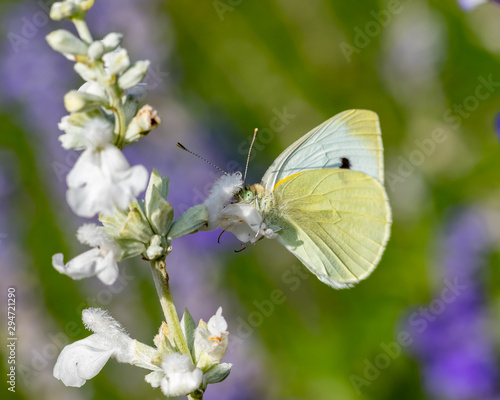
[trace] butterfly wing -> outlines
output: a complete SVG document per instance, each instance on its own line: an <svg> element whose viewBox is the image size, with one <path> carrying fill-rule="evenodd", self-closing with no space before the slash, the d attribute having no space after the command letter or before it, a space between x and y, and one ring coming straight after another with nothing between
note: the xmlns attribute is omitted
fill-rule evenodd
<svg viewBox="0 0 500 400"><path fill-rule="evenodd" d="M348 287L367 277L379 262L389 237L391 221L390 209L384 188L378 181L361 172L342 169L317 169L305 171L289 176L277 184L273 193L275 206L270 209L266 218L266 223L282 227L278 239L313 273L323 282L335 288Z"/></svg>
<svg viewBox="0 0 500 400"><path fill-rule="evenodd" d="M383 150L378 117L376 113L366 110L348 110L329 119L305 135L290 146L277 158L264 175L262 182L268 193L271 193L276 183L293 174L310 169L340 168L344 164L345 168L362 172L374 178L379 182L383 184Z"/></svg>

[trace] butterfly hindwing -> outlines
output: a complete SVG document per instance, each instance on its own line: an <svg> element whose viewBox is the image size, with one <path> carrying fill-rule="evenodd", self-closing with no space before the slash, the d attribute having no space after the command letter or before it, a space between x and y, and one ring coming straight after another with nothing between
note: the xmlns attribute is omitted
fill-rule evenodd
<svg viewBox="0 0 500 400"><path fill-rule="evenodd" d="M384 189L378 181L361 172L343 169L315 169L301 172L290 176L277 184L273 193L274 205L267 218L267 223L281 227L278 238L287 248L301 260L303 264L323 282L335 288L348 287L362 279L366 278L375 267L380 259L389 236L391 220L390 210Z"/></svg>

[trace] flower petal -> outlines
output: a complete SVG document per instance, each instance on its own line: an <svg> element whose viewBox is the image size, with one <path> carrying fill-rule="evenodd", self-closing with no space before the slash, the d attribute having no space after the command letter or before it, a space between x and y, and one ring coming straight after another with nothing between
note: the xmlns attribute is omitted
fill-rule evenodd
<svg viewBox="0 0 500 400"><path fill-rule="evenodd" d="M166 396L171 397L186 395L197 389L201 385L203 373L199 368L195 368L188 356L180 353L173 353L166 356L165 360L163 361L162 366L165 376L161 383L161 389Z"/></svg>
<svg viewBox="0 0 500 400"><path fill-rule="evenodd" d="M109 359L113 353L108 343L104 342L100 336L95 334L65 347L60 354L54 367L53 373L54 377L62 381L66 386L77 387L81 387L87 380L92 378L97 375Z"/></svg>
<svg viewBox="0 0 500 400"><path fill-rule="evenodd" d="M67 177L68 190L67 195L67 202L77 215L85 217L91 217L98 213L109 215L115 211L115 207L126 209L129 204L135 200L136 196L146 188L148 177L148 173L145 167L141 165L131 167L119 149L112 145L107 145L102 148L85 150L77 161Z"/></svg>
<svg viewBox="0 0 500 400"><path fill-rule="evenodd" d="M250 204L230 204L223 209L219 216L219 226L224 230L232 232L242 243L256 243L262 236L261 228L265 228L262 217L258 210Z"/></svg>
<svg viewBox="0 0 500 400"><path fill-rule="evenodd" d="M215 336L219 336L223 333L227 333L227 330L228 326L226 321L222 315L222 307L219 307L215 315L210 318L207 324L209 330L211 334Z"/></svg>
<svg viewBox="0 0 500 400"><path fill-rule="evenodd" d="M222 309L220 306L215 315L211 317L206 325L200 323L200 324L195 331L195 339L194 343L195 357L197 362L197 366L204 371L211 366L220 362L226 353L228 342L227 322L222 315Z"/></svg>
<svg viewBox="0 0 500 400"><path fill-rule="evenodd" d="M99 258L97 262L97 266L96 270L98 271L96 275L97 275L98 279L102 282L107 285L111 285L115 282L118 277L119 273L118 266L114 258L114 253L110 252L103 258Z"/></svg>
<svg viewBox="0 0 500 400"><path fill-rule="evenodd" d="M97 260L100 253L99 249L95 248L81 254L71 260L66 264L63 263L63 254L60 253L53 256L52 261L54 268L61 273L69 276L74 279L82 279L96 275Z"/></svg>
<svg viewBox="0 0 500 400"><path fill-rule="evenodd" d="M99 174L99 167L98 158L96 152L89 150L85 150L80 156L76 162L72 169L68 174L66 178L67 185L71 188L75 187L79 187L85 184Z"/></svg>
<svg viewBox="0 0 500 400"><path fill-rule="evenodd" d="M234 174L221 176L214 184L209 195L203 204L207 207L209 214L209 219L206 230L212 230L217 228L217 220L223 208L239 190L244 186L240 172Z"/></svg>
<svg viewBox="0 0 500 400"><path fill-rule="evenodd" d="M160 370L158 370L152 372L145 376L145 380L154 388L160 387L162 380L165 376L164 372Z"/></svg>
<svg viewBox="0 0 500 400"><path fill-rule="evenodd" d="M64 265L63 260L63 255L60 253L53 256L52 262L55 269L61 273L67 275L76 280L96 276L105 284L110 285L115 282L118 275L118 268L113 252L109 252L103 256L102 254L103 250L96 248L94 248L77 256Z"/></svg>

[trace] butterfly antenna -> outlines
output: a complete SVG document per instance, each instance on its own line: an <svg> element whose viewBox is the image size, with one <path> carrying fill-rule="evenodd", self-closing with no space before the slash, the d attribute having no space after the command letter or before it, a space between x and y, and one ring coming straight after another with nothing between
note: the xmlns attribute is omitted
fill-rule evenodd
<svg viewBox="0 0 500 400"><path fill-rule="evenodd" d="M177 141L177 146L181 148L183 150L199 158L215 168L226 175L228 175L228 173L217 166L211 162L197 154L188 149L184 146L178 142Z"/></svg>
<svg viewBox="0 0 500 400"><path fill-rule="evenodd" d="M258 130L258 128L255 128L254 133L248 153L247 158L246 164L243 181L245 185L246 180L246 176L247 174L250 157L254 142L255 142L256 137Z"/></svg>

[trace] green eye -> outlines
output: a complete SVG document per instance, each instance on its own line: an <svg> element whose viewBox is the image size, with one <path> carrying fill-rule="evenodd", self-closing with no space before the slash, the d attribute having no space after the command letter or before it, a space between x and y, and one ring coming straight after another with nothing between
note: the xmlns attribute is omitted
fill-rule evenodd
<svg viewBox="0 0 500 400"><path fill-rule="evenodd" d="M245 200L249 200L254 197L254 195L252 191L250 190L245 190L243 194L243 199Z"/></svg>

